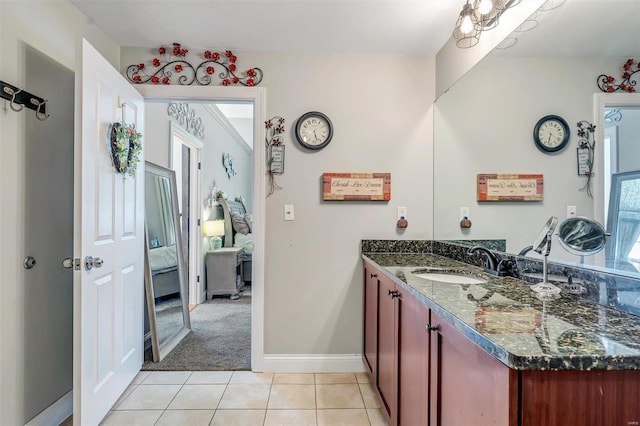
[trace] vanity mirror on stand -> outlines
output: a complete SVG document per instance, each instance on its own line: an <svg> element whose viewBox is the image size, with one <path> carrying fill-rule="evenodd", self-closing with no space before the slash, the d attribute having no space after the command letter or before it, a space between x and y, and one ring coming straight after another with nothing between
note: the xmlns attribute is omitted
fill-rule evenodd
<svg viewBox="0 0 640 426"><path fill-rule="evenodd" d="M145 288L153 362L159 362L190 332L190 323L188 307L188 291L186 283L182 241L180 234L178 201L175 172L147 161L145 167L145 227L147 237L145 247Z"/></svg>

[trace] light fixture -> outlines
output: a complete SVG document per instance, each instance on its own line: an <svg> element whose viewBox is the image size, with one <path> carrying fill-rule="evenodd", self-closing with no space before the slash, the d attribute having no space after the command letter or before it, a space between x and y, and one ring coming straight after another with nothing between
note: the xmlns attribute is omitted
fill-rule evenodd
<svg viewBox="0 0 640 426"><path fill-rule="evenodd" d="M460 14L453 33L456 44L459 48L469 48L475 45L479 42L480 30L478 29L479 25L477 17L475 12L468 0L467 1Z"/></svg>
<svg viewBox="0 0 640 426"><path fill-rule="evenodd" d="M498 24L500 15L510 8L518 4L523 0L473 0L473 7L468 0L467 0L458 18L453 34L457 47L462 48L469 48L475 46L479 41L480 36L482 32L495 28Z"/></svg>
<svg viewBox="0 0 640 426"><path fill-rule="evenodd" d="M225 231L224 227L225 221L223 220L210 220L204 222L202 228L203 234L209 238L209 243L211 251L219 249L222 247L222 239L221 237L225 235Z"/></svg>

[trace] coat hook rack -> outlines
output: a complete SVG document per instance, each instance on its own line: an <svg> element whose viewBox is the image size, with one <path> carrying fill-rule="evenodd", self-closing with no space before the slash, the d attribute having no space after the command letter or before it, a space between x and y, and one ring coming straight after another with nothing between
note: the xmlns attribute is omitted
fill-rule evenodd
<svg viewBox="0 0 640 426"><path fill-rule="evenodd" d="M25 107L35 111L38 119L42 121L46 120L49 116L46 112L46 106L47 100L32 94L8 83L0 80L0 97L9 101L11 109L17 112L22 110Z"/></svg>

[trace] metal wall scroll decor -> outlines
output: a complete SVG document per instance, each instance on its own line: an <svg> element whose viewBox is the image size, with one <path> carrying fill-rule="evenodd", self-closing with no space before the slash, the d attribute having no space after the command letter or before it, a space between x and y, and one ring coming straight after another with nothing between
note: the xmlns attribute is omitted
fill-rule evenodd
<svg viewBox="0 0 640 426"><path fill-rule="evenodd" d="M150 83L155 84L174 84L174 77L179 85L197 84L202 85L211 85L217 82L224 86L234 85L255 86L262 81L263 73L260 68L249 68L242 71L237 68L237 57L230 49L222 53L216 51L206 50L202 53L202 58L199 63L193 64L186 59L189 50L182 47L180 43L173 43L173 48L159 47L157 51L158 55L148 63L133 64L128 66L125 73L126 78L133 83L138 84Z"/></svg>
<svg viewBox="0 0 640 426"><path fill-rule="evenodd" d="M593 172L595 145L595 141L594 134L596 126L587 121L584 120L577 123L578 130L577 134L581 138L578 142L577 155L578 175L586 176L587 180L584 186L579 190L586 191L589 197L593 198L591 186L591 180L594 174Z"/></svg>
<svg viewBox="0 0 640 426"><path fill-rule="evenodd" d="M234 160L229 153L223 153L223 157L222 159L223 165L229 178L238 174L235 168L235 162Z"/></svg>
<svg viewBox="0 0 640 426"><path fill-rule="evenodd" d="M170 117L174 119L190 133L202 140L204 140L204 126L201 118L196 116L195 111L191 109L187 103L170 103L167 108L167 112Z"/></svg>
<svg viewBox="0 0 640 426"><path fill-rule="evenodd" d="M276 182L275 175L280 175L284 173L284 167L285 151L284 140L282 136L285 130L284 125L285 119L279 116L275 116L265 122L266 131L265 142L267 150L267 174L269 177L269 184L270 188L267 196L269 196L277 190L283 189Z"/></svg>
<svg viewBox="0 0 640 426"><path fill-rule="evenodd" d="M44 99L3 81L0 81L0 97L9 101L11 110L18 112L22 111L24 107L35 111L36 118L41 121L45 121L49 118L49 114L46 113L46 104L48 101Z"/></svg>
<svg viewBox="0 0 640 426"><path fill-rule="evenodd" d="M137 166L141 159L142 145L142 134L136 131L135 124L117 123L110 124L107 134L107 147L115 170L122 175L123 179L127 176L135 177Z"/></svg>
<svg viewBox="0 0 640 426"><path fill-rule="evenodd" d="M632 59L628 59L622 67L623 74L622 75L622 81L618 84L615 83L615 78L610 75L600 75L597 79L597 84L600 90L604 92L611 93L615 92L619 90L631 93L636 92L637 78L637 73L640 72L640 61L635 61Z"/></svg>

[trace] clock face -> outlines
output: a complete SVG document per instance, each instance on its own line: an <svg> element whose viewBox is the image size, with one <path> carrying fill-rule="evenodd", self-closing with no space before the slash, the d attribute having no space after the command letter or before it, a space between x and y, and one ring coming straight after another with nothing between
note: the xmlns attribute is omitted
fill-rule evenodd
<svg viewBox="0 0 640 426"><path fill-rule="evenodd" d="M567 145L569 138L569 128L565 120L558 116L549 115L539 120L534 129L534 140L538 148L544 152L556 152L562 149Z"/></svg>
<svg viewBox="0 0 640 426"><path fill-rule="evenodd" d="M330 119L324 114L317 112L309 112L300 117L296 124L296 137L299 143L306 148L316 150L323 148L331 141L333 134L333 128Z"/></svg>

